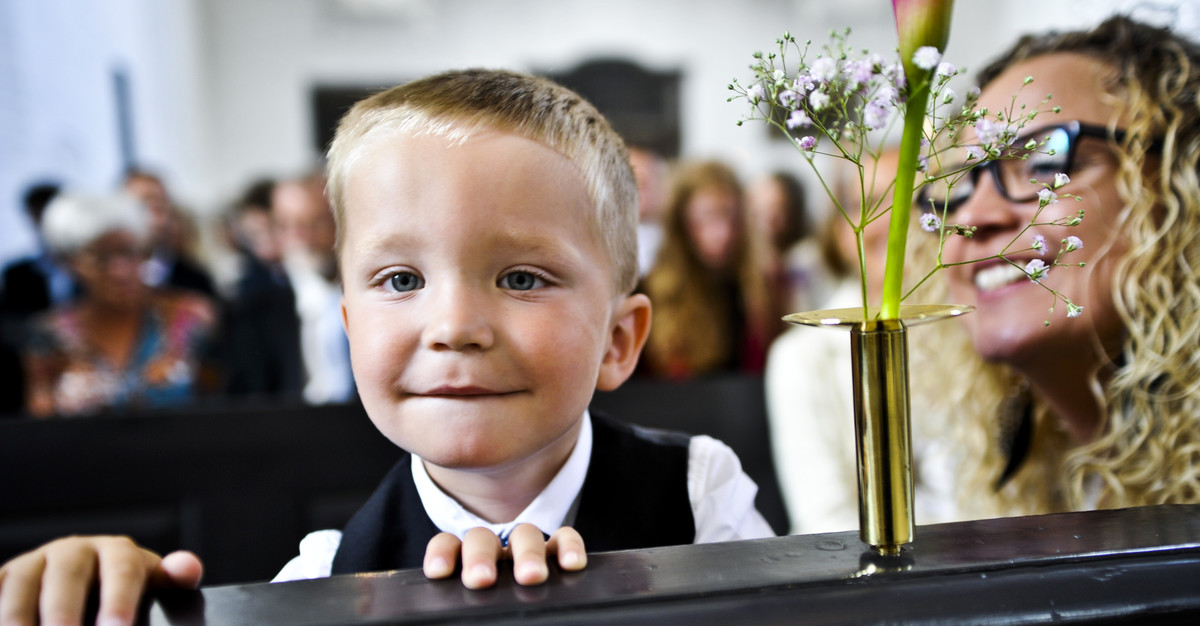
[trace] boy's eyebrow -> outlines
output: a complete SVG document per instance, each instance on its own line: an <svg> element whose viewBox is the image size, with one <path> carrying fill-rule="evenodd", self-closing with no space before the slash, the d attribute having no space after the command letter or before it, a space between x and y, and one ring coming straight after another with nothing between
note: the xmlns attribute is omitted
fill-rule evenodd
<svg viewBox="0 0 1200 626"><path fill-rule="evenodd" d="M497 244L520 249L531 254L546 255L561 262L575 264L582 264L584 260L574 246L563 245L560 239L537 232L531 232L527 230L516 230L499 228L493 232L491 237Z"/></svg>
<svg viewBox="0 0 1200 626"><path fill-rule="evenodd" d="M357 256L367 257L378 252L392 250L398 247L410 247L418 244L423 240L417 233L407 232L375 232L364 235Z"/></svg>

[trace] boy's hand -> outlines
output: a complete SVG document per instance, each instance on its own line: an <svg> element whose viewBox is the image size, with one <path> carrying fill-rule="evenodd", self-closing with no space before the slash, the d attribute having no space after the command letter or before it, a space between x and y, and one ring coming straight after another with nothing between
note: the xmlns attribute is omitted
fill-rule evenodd
<svg viewBox="0 0 1200 626"><path fill-rule="evenodd" d="M148 583L151 587L198 587L202 572L202 563L193 553L184 551L173 552L164 557L140 547L127 537L96 536L92 537L70 537L56 540L15 558L0 567L0 626L27 625L42 624L81 624L90 589L101 579L99 610L96 617L97 624L133 624L142 594Z"/></svg>
<svg viewBox="0 0 1200 626"><path fill-rule="evenodd" d="M481 589L493 586L497 579L497 562L503 558L511 558L514 563L514 577L519 584L527 586L544 583L549 575L547 555L556 555L560 568L569 571L577 571L585 568L587 559L582 538L572 527L561 527L546 541L541 531L531 524L520 524L510 534L508 547L502 547L499 538L486 528L475 528L468 531L463 542L450 533L439 533L428 544L423 568L426 576L435 579L452 576L461 551L463 585L470 589Z"/></svg>

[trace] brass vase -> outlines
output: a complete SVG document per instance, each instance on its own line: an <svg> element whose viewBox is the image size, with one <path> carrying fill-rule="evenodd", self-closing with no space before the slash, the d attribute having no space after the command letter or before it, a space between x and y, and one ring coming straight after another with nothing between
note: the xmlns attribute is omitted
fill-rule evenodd
<svg viewBox="0 0 1200 626"><path fill-rule="evenodd" d="M876 309L867 310L865 319L863 308L814 311L789 315L783 319L796 324L850 330L860 529L860 538L882 556L896 556L904 546L912 542L914 533L912 452L908 370L907 328L916 324L948 318L970 312L974 307L947 305L902 305L900 319L880 320Z"/></svg>

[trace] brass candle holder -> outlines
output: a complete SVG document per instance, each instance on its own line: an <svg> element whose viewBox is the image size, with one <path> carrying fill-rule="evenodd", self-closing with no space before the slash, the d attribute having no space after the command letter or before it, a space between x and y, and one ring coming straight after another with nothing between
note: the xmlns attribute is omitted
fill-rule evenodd
<svg viewBox="0 0 1200 626"><path fill-rule="evenodd" d="M785 316L783 320L795 324L849 330L851 339L860 529L860 538L881 555L894 556L913 539L913 482L908 367L907 327L957 316L972 311L974 307L953 305L906 305L901 307L900 319L878 320L878 310L859 308L812 311Z"/></svg>

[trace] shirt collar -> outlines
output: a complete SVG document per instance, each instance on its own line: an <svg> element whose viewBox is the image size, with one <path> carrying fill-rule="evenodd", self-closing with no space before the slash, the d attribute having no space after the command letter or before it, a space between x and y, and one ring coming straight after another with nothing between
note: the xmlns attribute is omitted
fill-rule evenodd
<svg viewBox="0 0 1200 626"><path fill-rule="evenodd" d="M592 443L592 428L589 413L585 410L577 442L572 452L563 466L542 492L512 521L505 523L490 523L472 513L433 483L419 457L412 455L412 475L424 508L431 521L443 532L448 532L462 539L470 528L483 527L506 539L514 527L521 523L531 523L548 536L564 524L582 488L590 462Z"/></svg>

